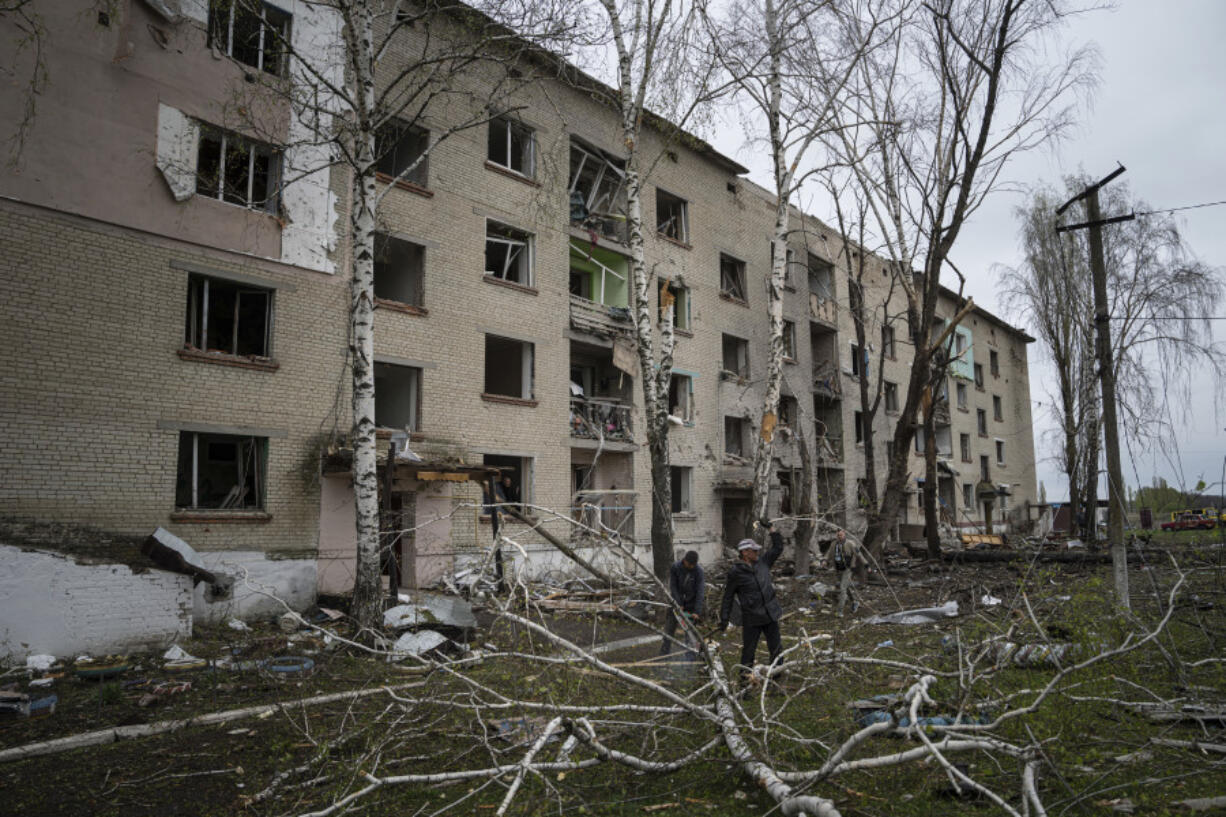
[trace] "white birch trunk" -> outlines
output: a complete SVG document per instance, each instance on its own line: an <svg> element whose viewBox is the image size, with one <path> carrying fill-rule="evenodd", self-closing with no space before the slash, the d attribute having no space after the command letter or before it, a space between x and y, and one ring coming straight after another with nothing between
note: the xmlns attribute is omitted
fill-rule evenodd
<svg viewBox="0 0 1226 817"><path fill-rule="evenodd" d="M373 125L375 94L373 39L373 11L366 0L360 0L351 7L346 33L355 85L355 130L353 187L351 265L350 349L352 372L352 411L353 483L355 499L356 539L355 583L351 613L362 627L379 627L382 611L378 482L376 455L373 331L374 300L373 287L376 190L374 174L375 136Z"/></svg>

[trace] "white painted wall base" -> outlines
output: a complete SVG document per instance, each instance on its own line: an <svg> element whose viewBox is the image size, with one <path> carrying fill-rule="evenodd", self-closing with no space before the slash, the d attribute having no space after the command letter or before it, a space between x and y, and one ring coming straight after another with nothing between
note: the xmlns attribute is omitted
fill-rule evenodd
<svg viewBox="0 0 1226 817"><path fill-rule="evenodd" d="M162 648L179 639L191 638L193 624L191 581L188 577L158 570L135 573L130 567L118 564L82 564L61 555L0 545L0 661L18 661L31 654L49 654L70 658L83 652L96 655L146 648Z"/></svg>
<svg viewBox="0 0 1226 817"><path fill-rule="evenodd" d="M316 601L317 563L315 559L271 559L262 551L215 551L198 553L202 564L211 571L228 575L234 579L231 598L209 601L208 586L203 582L194 588L192 596L195 620L202 623L218 623L232 617L247 619L278 615L286 611L286 604L295 611L304 610Z"/></svg>

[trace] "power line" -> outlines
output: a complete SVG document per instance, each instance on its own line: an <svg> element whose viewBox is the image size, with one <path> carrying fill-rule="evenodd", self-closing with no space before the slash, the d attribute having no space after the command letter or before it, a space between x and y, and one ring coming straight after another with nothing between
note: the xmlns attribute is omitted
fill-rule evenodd
<svg viewBox="0 0 1226 817"><path fill-rule="evenodd" d="M1138 212L1135 215L1141 216L1176 212L1218 206L1226 204L1226 200L1215 201L1179 207Z"/></svg>

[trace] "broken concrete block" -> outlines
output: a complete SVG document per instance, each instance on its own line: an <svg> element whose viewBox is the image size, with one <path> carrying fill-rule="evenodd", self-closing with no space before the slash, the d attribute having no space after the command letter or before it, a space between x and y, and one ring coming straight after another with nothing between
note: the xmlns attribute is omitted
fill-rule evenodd
<svg viewBox="0 0 1226 817"><path fill-rule="evenodd" d="M439 633L429 630L423 630L416 632L406 633L399 638L392 647L393 659L398 654L402 656L407 655L421 655L448 642L447 638Z"/></svg>

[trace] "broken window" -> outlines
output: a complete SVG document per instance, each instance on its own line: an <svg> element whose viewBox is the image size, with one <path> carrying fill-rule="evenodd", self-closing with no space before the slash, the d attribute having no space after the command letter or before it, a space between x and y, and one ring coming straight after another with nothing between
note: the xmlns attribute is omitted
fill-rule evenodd
<svg viewBox="0 0 1226 817"><path fill-rule="evenodd" d="M963 383L956 383L956 389L957 407L963 410L967 410L967 386Z"/></svg>
<svg viewBox="0 0 1226 817"><path fill-rule="evenodd" d="M959 436L960 442L960 449L961 461L971 463L970 435L962 432Z"/></svg>
<svg viewBox="0 0 1226 817"><path fill-rule="evenodd" d="M889 382L884 383L884 394L885 410L888 412L896 412L899 410L898 397L898 389L897 384Z"/></svg>
<svg viewBox="0 0 1226 817"><path fill-rule="evenodd" d="M797 357L796 348L796 327L794 322L789 320L784 320L782 329L783 357L789 360L795 361Z"/></svg>
<svg viewBox="0 0 1226 817"><path fill-rule="evenodd" d="M673 372L670 377L668 397L668 406L670 414L688 424L693 425L693 378L687 375L683 375Z"/></svg>
<svg viewBox="0 0 1226 817"><path fill-rule="evenodd" d="M749 377L749 358L748 341L729 334L722 334L723 370L741 378Z"/></svg>
<svg viewBox="0 0 1226 817"><path fill-rule="evenodd" d="M671 279L666 279L661 282L659 294L660 298L659 312L661 322L665 318L665 310L670 303L674 308L674 328L688 331L691 327L690 302L690 293L689 288Z"/></svg>
<svg viewBox="0 0 1226 817"><path fill-rule="evenodd" d="M570 178L569 197L570 219L573 224L598 231L620 241L626 220L625 170L623 162L600 150L572 138L570 153Z"/></svg>
<svg viewBox="0 0 1226 817"><path fill-rule="evenodd" d="M807 260L809 287L810 294L815 296L821 301L831 300L833 296L833 265L814 254L809 252Z"/></svg>
<svg viewBox="0 0 1226 817"><path fill-rule="evenodd" d="M628 275L628 262L624 256L606 249L571 238L569 245L569 293L607 306L625 308L629 302L627 281Z"/></svg>
<svg viewBox="0 0 1226 817"><path fill-rule="evenodd" d="M999 377L1000 372L999 365L999 358L997 350L989 350L989 364L990 374L994 377Z"/></svg>
<svg viewBox="0 0 1226 817"><path fill-rule="evenodd" d="M666 237L682 243L688 243L688 208L685 200L657 188L656 195L656 208L657 232Z"/></svg>
<svg viewBox="0 0 1226 817"><path fill-rule="evenodd" d="M995 441L996 461L998 465L1005 465L1005 441L1000 439L996 439Z"/></svg>
<svg viewBox="0 0 1226 817"><path fill-rule="evenodd" d="M738 301L745 302L747 297L745 270L745 265L742 260L720 253L720 294Z"/></svg>
<svg viewBox="0 0 1226 817"><path fill-rule="evenodd" d="M964 483L962 487L963 491L963 503L966 508L971 509L975 508L974 491L974 485L971 483Z"/></svg>
<svg viewBox="0 0 1226 817"><path fill-rule="evenodd" d="M974 370L974 380L976 388L983 391L984 385L984 374L982 364L978 363L973 364Z"/></svg>
<svg viewBox="0 0 1226 817"><path fill-rule="evenodd" d="M276 212L280 179L281 154L272 146L209 126L201 126L197 160L196 193L253 209Z"/></svg>
<svg viewBox="0 0 1226 817"><path fill-rule="evenodd" d="M264 507L264 478L267 462L267 438L262 437L181 431L179 439L176 491L176 507L182 509L258 510Z"/></svg>
<svg viewBox="0 0 1226 817"><path fill-rule="evenodd" d="M729 416L724 418L724 447L725 455L744 459L747 458L746 450L747 434L745 429L746 421L742 418Z"/></svg>
<svg viewBox="0 0 1226 817"><path fill-rule="evenodd" d="M375 406L375 423L377 427L420 431L420 417L422 370L416 367L377 362L374 366Z"/></svg>
<svg viewBox="0 0 1226 817"><path fill-rule="evenodd" d="M202 350L244 357L270 357L273 291L227 280L197 275L190 275L184 341L187 348Z"/></svg>
<svg viewBox="0 0 1226 817"><path fill-rule="evenodd" d="M867 372L867 362L865 359L865 355L861 348L858 344L851 344L851 375L857 377Z"/></svg>
<svg viewBox="0 0 1226 817"><path fill-rule="evenodd" d="M496 489L496 496L491 500L488 494L488 486L482 494L487 504L492 501L515 504L521 507L526 503L531 505L533 492L533 458L501 455L486 454L482 457L484 466L500 469ZM504 478L509 478L510 486L504 486Z"/></svg>
<svg viewBox="0 0 1226 817"><path fill-rule="evenodd" d="M374 248L374 294L377 299L396 302L419 307L423 306L425 248L420 245L383 234L376 234Z"/></svg>
<svg viewBox="0 0 1226 817"><path fill-rule="evenodd" d="M670 466L671 501L671 512L675 514L688 513L692 512L692 499L691 492L693 467L675 466Z"/></svg>
<svg viewBox="0 0 1226 817"><path fill-rule="evenodd" d="M890 326L882 326L882 346L885 357L892 359L896 359L896 335L894 327Z"/></svg>
<svg viewBox="0 0 1226 817"><path fill-rule="evenodd" d="M993 412L994 420L999 422L1003 420L1003 406L1001 397L997 395L993 395L992 399L993 403Z"/></svg>
<svg viewBox="0 0 1226 817"><path fill-rule="evenodd" d="M492 163L530 178L534 176L534 133L531 128L502 115L490 121L488 144L488 160Z"/></svg>
<svg viewBox="0 0 1226 817"><path fill-rule="evenodd" d="M789 471L782 471L777 473L780 491L780 499L779 510L782 515L789 515L793 514L793 474Z"/></svg>
<svg viewBox="0 0 1226 817"><path fill-rule="evenodd" d="M976 412L977 430L980 436L987 436L987 428L986 411L982 409L977 409Z"/></svg>
<svg viewBox="0 0 1226 817"><path fill-rule="evenodd" d="M429 144L429 131L394 119L378 129L375 140L376 172L388 180L405 181L423 188L427 186L427 159L425 153Z"/></svg>
<svg viewBox="0 0 1226 817"><path fill-rule="evenodd" d="M865 434L864 417L862 412L857 411L853 413L854 435L854 439L857 444L861 444L864 442Z"/></svg>
<svg viewBox="0 0 1226 817"><path fill-rule="evenodd" d="M287 69L291 14L272 5L251 0L209 0L209 47L241 63L276 76L284 76Z"/></svg>
<svg viewBox="0 0 1226 817"><path fill-rule="evenodd" d="M797 429L796 423L798 412L798 404L795 397L785 395L781 395L777 407L777 426L780 428Z"/></svg>
<svg viewBox="0 0 1226 817"><path fill-rule="evenodd" d="M532 253L531 234L494 221L487 221L485 253L485 274L503 280L526 286L532 286Z"/></svg>
<svg viewBox="0 0 1226 817"><path fill-rule="evenodd" d="M485 373L484 390L485 394L528 400L532 400L534 393L534 344L488 334L485 337Z"/></svg>

